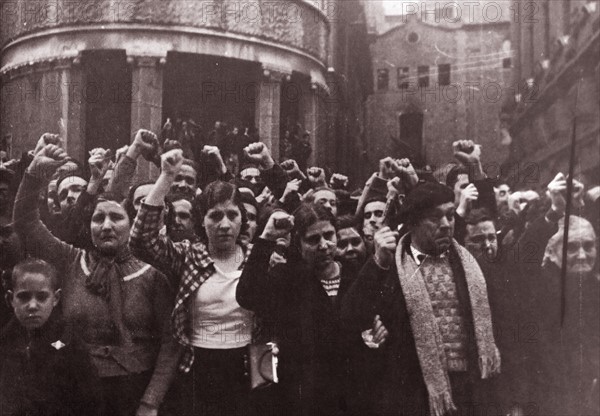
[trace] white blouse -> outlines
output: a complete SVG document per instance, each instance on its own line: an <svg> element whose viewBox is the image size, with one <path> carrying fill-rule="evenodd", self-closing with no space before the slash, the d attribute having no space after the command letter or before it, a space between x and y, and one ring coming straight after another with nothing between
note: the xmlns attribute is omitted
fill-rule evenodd
<svg viewBox="0 0 600 416"><path fill-rule="evenodd" d="M242 270L237 270L227 273L215 265L216 273L206 280L197 290L190 309L190 318L192 330L191 343L196 347L211 349L230 349L244 347L251 342L253 319L253 313L241 307L236 300L236 290Z"/></svg>

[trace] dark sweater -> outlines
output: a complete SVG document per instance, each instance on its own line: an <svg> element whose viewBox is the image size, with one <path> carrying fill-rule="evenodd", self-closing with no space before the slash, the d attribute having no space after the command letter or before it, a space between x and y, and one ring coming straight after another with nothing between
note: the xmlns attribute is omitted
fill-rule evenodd
<svg viewBox="0 0 600 416"><path fill-rule="evenodd" d="M14 214L15 228L25 245L29 254L45 260L57 267L62 281L63 295L61 303L65 321L75 327L82 338L88 345L93 362L101 377L125 376L129 374L153 370L153 377L143 397L144 402L156 405L160 403L175 373L180 351L170 332L169 317L172 306L172 291L165 276L150 266L131 256L119 266L122 270L123 326L130 334L134 347L127 347L127 351L120 350L121 345L107 300L86 286L87 278L97 265L98 253L80 250L55 238L41 222L35 201L40 190L46 183L26 173L17 194Z"/></svg>
<svg viewBox="0 0 600 416"><path fill-rule="evenodd" d="M99 379L89 359L83 344L71 327L66 327L57 319L54 314L41 329L30 332L26 331L15 318L3 330L0 336L0 413L4 416L61 416L100 415L102 401Z"/></svg>

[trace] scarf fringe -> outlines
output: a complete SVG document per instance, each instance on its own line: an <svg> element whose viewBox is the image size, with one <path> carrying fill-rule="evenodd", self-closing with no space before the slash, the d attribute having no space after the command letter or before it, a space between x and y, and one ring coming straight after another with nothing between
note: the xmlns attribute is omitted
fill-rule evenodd
<svg viewBox="0 0 600 416"><path fill-rule="evenodd" d="M447 392L440 393L436 395L429 393L429 402L430 412L431 416L444 416L449 413L457 410L451 396L451 392L445 391Z"/></svg>

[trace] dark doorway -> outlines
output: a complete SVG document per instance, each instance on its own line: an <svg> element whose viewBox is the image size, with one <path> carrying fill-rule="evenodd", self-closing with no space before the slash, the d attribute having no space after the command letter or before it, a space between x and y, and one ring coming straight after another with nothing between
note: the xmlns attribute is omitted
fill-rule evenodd
<svg viewBox="0 0 600 416"><path fill-rule="evenodd" d="M130 67L127 65L126 54L124 50L97 50L82 52L82 63L86 80L82 88L82 98L85 102L85 146L86 152L97 147L117 149L130 143L131 103L132 76Z"/></svg>
<svg viewBox="0 0 600 416"><path fill-rule="evenodd" d="M171 52L167 57L167 63L165 68L163 88L163 122L167 117L174 121L191 119L207 133L213 130L216 121L225 122L230 128L238 127L242 133L246 127L253 129L255 123L254 119L260 69L260 64L236 59L224 58L208 55Z"/></svg>

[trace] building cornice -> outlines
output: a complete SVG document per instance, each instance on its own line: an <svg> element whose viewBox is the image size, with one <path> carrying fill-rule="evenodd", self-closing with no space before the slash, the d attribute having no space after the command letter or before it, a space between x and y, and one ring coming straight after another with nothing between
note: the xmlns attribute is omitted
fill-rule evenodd
<svg viewBox="0 0 600 416"><path fill-rule="evenodd" d="M221 55L231 58L246 59L260 62L260 51L274 58L278 53L288 57L296 57L295 61L303 61L311 70L306 72L314 73L317 67L322 79L318 81L324 83L325 63L314 56L300 49L288 45L251 36L216 30L183 26L168 26L127 23L115 23L78 26L68 26L44 30L22 36L6 45L1 51L2 59L1 74L20 67L61 58L75 58L82 50L105 49L126 49L127 54L161 56L168 51L194 52L193 48L198 48L198 40L211 39L222 45L221 49L226 52ZM289 67L290 71L297 69L287 58L280 58L281 65ZM55 50L48 50L47 42L54 42ZM247 45L252 45L260 50L249 50ZM68 44L79 46L71 49ZM58 53L58 45L63 45ZM123 39L127 40L126 44L121 43ZM30 59L31 55L38 59ZM234 53L241 51L238 56ZM100 40L102 45L96 44Z"/></svg>

